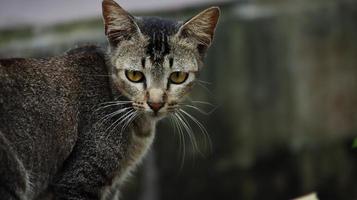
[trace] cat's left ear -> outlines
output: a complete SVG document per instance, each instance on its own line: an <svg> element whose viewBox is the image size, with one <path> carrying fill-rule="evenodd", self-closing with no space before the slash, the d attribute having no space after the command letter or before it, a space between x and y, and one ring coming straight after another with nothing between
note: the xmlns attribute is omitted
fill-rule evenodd
<svg viewBox="0 0 357 200"><path fill-rule="evenodd" d="M216 27L220 14L220 9L217 7L211 7L201 12L184 23L180 28L178 32L178 33L180 37L191 38L195 40L198 44L205 48L207 48L211 45Z"/></svg>

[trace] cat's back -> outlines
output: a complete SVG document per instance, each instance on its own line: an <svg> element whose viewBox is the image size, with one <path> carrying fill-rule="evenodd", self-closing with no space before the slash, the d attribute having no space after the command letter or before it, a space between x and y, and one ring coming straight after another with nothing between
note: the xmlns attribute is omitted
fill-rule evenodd
<svg viewBox="0 0 357 200"><path fill-rule="evenodd" d="M42 124L42 129L46 126L51 127L58 125L64 125L56 123L65 121L72 122L77 120L71 118L70 112L78 110L80 105L86 98L108 90L108 78L104 58L104 54L95 47L89 46L72 50L65 54L57 57L33 59L16 58L4 59L0 59L0 130L4 130L4 126L9 127L14 121L21 122L21 126L25 128L26 124L31 125L37 124L41 122L46 122L46 124ZM34 123L26 123L27 119Z"/></svg>
<svg viewBox="0 0 357 200"><path fill-rule="evenodd" d="M110 98L110 91L104 56L96 47L83 47L72 51L62 56L40 59L24 59L20 58L0 59L0 142L7 143L22 162L25 168L31 172L35 177L44 179L33 181L46 185L48 178L60 168L62 163L70 153L77 139L79 130L87 125L90 114L90 108L100 101Z"/></svg>

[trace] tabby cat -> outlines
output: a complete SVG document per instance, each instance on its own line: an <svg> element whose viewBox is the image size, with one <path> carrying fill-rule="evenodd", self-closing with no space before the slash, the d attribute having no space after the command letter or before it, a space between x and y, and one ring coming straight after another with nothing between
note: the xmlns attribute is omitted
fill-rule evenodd
<svg viewBox="0 0 357 200"><path fill-rule="evenodd" d="M105 32L109 42L108 53L95 46L88 46L72 50L61 56L44 59L0 59L0 199L22 199L118 199L120 186L128 175L140 161L147 151L154 139L156 122L169 114L179 117L189 113L179 112L180 104L193 86L203 63L204 54L211 43L220 12L217 6L207 9L185 22L171 20L154 17L133 17L112 0L104 0L102 4Z"/></svg>

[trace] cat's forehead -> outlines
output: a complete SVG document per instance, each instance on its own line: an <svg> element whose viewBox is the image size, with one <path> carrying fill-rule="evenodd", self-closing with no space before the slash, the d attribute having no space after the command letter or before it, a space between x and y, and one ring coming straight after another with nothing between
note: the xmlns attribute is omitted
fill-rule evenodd
<svg viewBox="0 0 357 200"><path fill-rule="evenodd" d="M138 25L142 33L147 39L148 42L145 51L146 55L154 66L163 66L163 65L175 68L178 70L182 70L186 69L194 71L198 70L197 69L196 56L194 53L194 47L189 45L184 44L177 36L177 33L183 22L163 18L155 17L145 17L139 19Z"/></svg>
<svg viewBox="0 0 357 200"><path fill-rule="evenodd" d="M136 21L141 33L144 38L127 41L129 42L123 41L117 52L120 59L117 60L117 67L131 68L137 70L141 70L143 66L148 66L146 67L156 69L163 68L170 68L170 70L187 71L198 71L197 56L195 53L195 48L191 45L184 42L185 40L178 38L177 33L182 23L177 21L156 17L141 17L136 19Z"/></svg>
<svg viewBox="0 0 357 200"><path fill-rule="evenodd" d="M166 56L172 53L172 48L173 44L169 42L170 40L178 30L180 25L179 23L173 20L156 17L144 17L138 19L138 25L140 29L142 34L147 38L148 44L146 47L146 53L149 58L154 65L162 65Z"/></svg>
<svg viewBox="0 0 357 200"><path fill-rule="evenodd" d="M166 35L169 36L175 34L179 29L182 24L182 22L164 18L156 17L139 17L135 19L137 19L137 23L142 33L149 36L153 36L155 32L156 33L161 32Z"/></svg>

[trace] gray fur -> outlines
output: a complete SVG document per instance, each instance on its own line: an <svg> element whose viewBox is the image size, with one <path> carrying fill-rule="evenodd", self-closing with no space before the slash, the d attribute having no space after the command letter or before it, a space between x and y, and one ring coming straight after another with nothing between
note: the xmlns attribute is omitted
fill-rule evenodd
<svg viewBox="0 0 357 200"><path fill-rule="evenodd" d="M191 36L181 34L182 27L187 24L158 18L133 17L111 0L103 0L103 11L106 35L109 41L109 52L105 53L99 48L92 46L83 47L72 50L61 56L45 59L0 59L0 199L119 199L119 189L132 170L138 165L154 140L156 122L171 112L183 99L191 88L202 65L202 55L199 48L202 44ZM145 75L145 82L137 83L130 82L125 75L125 70L139 70ZM183 84L172 84L169 80L170 74L176 71L188 72L189 76ZM149 101L160 102L164 105L158 112L154 112L149 105ZM129 102L122 105L112 104L104 104L112 101L119 102Z"/></svg>

